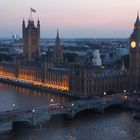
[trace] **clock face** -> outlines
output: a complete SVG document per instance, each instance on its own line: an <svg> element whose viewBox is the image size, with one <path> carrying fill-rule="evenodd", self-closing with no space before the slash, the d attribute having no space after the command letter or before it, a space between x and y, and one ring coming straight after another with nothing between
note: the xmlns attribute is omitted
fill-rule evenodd
<svg viewBox="0 0 140 140"><path fill-rule="evenodd" d="M136 43L137 42L133 41L131 43L131 48L135 48L136 47Z"/></svg>

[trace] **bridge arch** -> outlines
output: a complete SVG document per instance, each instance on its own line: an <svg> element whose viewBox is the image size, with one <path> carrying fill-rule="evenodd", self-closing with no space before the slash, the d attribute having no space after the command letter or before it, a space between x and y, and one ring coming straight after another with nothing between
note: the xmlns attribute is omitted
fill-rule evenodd
<svg viewBox="0 0 140 140"><path fill-rule="evenodd" d="M14 120L16 121L12 121L14 127L19 126L21 125L22 127L22 125L32 127L34 126L33 122L30 120Z"/></svg>
<svg viewBox="0 0 140 140"><path fill-rule="evenodd" d="M58 113L53 113L52 112L51 117L54 115L61 115L65 116L69 118L73 118L73 116L71 112L60 112Z"/></svg>
<svg viewBox="0 0 140 140"><path fill-rule="evenodd" d="M110 104L105 104L102 108L105 110L111 107L115 106L119 106L124 104L124 102L119 102L117 103L118 102Z"/></svg>
<svg viewBox="0 0 140 140"><path fill-rule="evenodd" d="M73 111L73 117L74 117L78 114L85 111L92 110L96 111L97 112L101 112L100 108L98 108L94 106L92 107L87 107Z"/></svg>
<svg viewBox="0 0 140 140"><path fill-rule="evenodd" d="M78 113L85 111L86 110L91 110L91 109L101 113L105 111L104 110L112 106L118 106L124 104L124 102L111 102L113 103L109 103L97 105L92 104L94 105L89 105L88 107L88 105L81 108L79 108L75 110L73 110L72 114L74 118Z"/></svg>

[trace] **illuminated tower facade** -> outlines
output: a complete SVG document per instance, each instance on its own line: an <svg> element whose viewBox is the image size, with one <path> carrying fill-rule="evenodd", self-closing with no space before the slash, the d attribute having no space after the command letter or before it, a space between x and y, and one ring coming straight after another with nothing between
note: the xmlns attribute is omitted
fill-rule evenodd
<svg viewBox="0 0 140 140"><path fill-rule="evenodd" d="M137 15L136 23L135 21L133 33L131 34L130 39L130 89L136 90L140 90L140 25L139 12Z"/></svg>
<svg viewBox="0 0 140 140"><path fill-rule="evenodd" d="M53 55L53 62L57 64L63 63L63 52L62 47L60 41L59 35L59 31L57 29L57 35L56 39L55 44Z"/></svg>
<svg viewBox="0 0 140 140"><path fill-rule="evenodd" d="M34 21L33 19L29 19L28 22L28 24L26 28L25 22L23 19L22 28L23 46L23 54L26 59L30 61L34 59L34 58L39 56L40 54L40 22L38 19L37 23L37 26L34 25Z"/></svg>

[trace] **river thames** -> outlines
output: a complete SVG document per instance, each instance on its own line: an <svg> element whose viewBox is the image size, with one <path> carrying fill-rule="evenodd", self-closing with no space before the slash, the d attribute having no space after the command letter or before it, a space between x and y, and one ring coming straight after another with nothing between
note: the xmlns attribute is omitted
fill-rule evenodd
<svg viewBox="0 0 140 140"><path fill-rule="evenodd" d="M45 122L42 126L34 128L19 127L9 132L3 133L0 134L0 140L140 140L140 120L135 120L133 117L133 111L119 108L110 108L106 110L104 114L100 114L96 112L92 111L86 111L78 114L75 119L69 120L64 119L62 116L55 116L49 121ZM52 98L54 103L59 102L63 103L74 100L73 98L64 97L46 93L35 90L13 86L11 85L0 83L0 111L3 111L16 108L33 107L38 107L48 105ZM15 104L15 106L12 105Z"/></svg>

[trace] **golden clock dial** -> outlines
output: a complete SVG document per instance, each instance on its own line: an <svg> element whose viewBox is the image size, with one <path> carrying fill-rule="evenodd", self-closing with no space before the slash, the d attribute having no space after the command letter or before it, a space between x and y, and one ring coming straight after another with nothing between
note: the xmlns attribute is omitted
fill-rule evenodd
<svg viewBox="0 0 140 140"><path fill-rule="evenodd" d="M137 42L133 41L131 43L131 48L135 48L136 47L136 43Z"/></svg>

